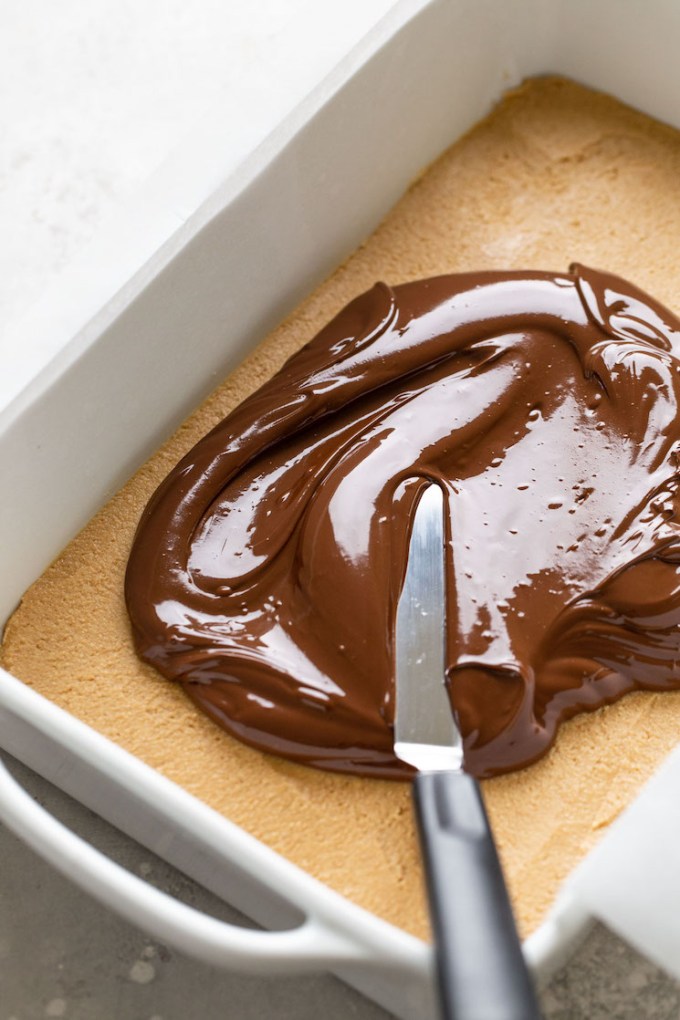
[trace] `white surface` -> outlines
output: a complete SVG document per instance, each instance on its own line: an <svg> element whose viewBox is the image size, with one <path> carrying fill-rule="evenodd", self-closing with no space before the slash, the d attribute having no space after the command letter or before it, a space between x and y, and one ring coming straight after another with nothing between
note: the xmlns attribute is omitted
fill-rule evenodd
<svg viewBox="0 0 680 1020"><path fill-rule="evenodd" d="M252 4L229 0L60 0L8 0L0 5L0 222L4 236L0 254L0 322L9 337L12 325L98 232L112 222L118 208L202 120L222 132L234 160L254 146L291 105L303 97L395 0L259 0Z"/></svg>

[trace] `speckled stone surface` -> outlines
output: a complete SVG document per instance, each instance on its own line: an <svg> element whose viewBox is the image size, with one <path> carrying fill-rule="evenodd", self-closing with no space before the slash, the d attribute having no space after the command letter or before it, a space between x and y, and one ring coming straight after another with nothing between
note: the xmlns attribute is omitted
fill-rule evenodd
<svg viewBox="0 0 680 1020"><path fill-rule="evenodd" d="M0 889L0 1020L41 1020L57 1016L73 1020L261 1020L349 1020L390 1020L387 1013L338 981L326 975L267 979L224 972L192 961L150 938L110 913L63 878L0 825L0 858L3 878ZM602 927L595 927L573 958L541 994L545 1020L678 1020L680 1016L680 986ZM8 761L14 774L37 800L121 864L184 901L226 919L243 923L243 918L17 762Z"/></svg>
<svg viewBox="0 0 680 1020"><path fill-rule="evenodd" d="M546 1018L550 1020L643 1020L677 1020L680 1016L680 985L617 938L603 926L597 925L593 930L565 968L556 975L543 995L542 1002Z"/></svg>

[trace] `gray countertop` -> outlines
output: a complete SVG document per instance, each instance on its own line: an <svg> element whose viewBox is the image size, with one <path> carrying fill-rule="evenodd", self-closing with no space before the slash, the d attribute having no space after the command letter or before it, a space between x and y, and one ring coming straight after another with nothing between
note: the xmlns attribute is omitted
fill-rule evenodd
<svg viewBox="0 0 680 1020"><path fill-rule="evenodd" d="M0 1020L35 1020L58 1017L74 1020L232 1020L338 1020L352 1017L358 1020L389 1020L387 1013L335 979L326 975L267 979L226 972L192 961L117 918L58 874L4 828L0 827ZM605 930L597 925L569 963L541 994L546 1020L680 1020L680 986ZM41 804L120 863L184 901L230 920L241 920L235 912L16 761L7 760L15 775Z"/></svg>

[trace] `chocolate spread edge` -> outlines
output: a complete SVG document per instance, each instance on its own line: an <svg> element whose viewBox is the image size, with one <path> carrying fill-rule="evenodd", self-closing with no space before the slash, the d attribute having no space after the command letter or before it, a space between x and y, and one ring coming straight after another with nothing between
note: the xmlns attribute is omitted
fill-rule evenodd
<svg viewBox="0 0 680 1020"><path fill-rule="evenodd" d="M195 704L236 737L265 750L326 769L405 779L411 773L392 755L394 699L394 619L406 561L410 516L424 479L438 480L447 496L448 684L452 708L463 733L466 769L482 777L522 767L547 752L563 719L612 701L630 690L680 688L680 531L678 522L680 320L636 287L609 274L574 265L569 273L489 272L452 275L390 287L380 284L351 302L305 347L187 454L153 496L141 519L128 565L125 594L137 652L169 679L180 681Z"/></svg>

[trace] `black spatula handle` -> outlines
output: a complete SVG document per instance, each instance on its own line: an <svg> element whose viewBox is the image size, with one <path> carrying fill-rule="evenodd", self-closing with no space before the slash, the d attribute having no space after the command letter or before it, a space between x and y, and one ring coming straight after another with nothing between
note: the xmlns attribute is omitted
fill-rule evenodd
<svg viewBox="0 0 680 1020"><path fill-rule="evenodd" d="M477 781L464 772L422 772L415 779L414 794L426 873L431 913L436 940L438 972L444 1017L448 1020L540 1020L540 1012L521 948L500 864Z"/></svg>

